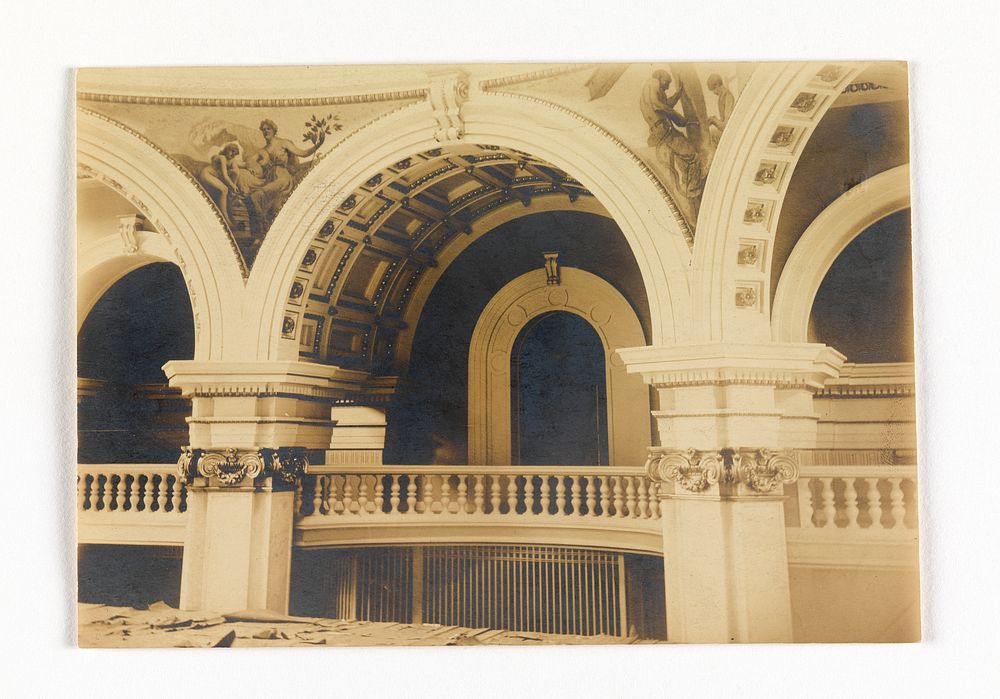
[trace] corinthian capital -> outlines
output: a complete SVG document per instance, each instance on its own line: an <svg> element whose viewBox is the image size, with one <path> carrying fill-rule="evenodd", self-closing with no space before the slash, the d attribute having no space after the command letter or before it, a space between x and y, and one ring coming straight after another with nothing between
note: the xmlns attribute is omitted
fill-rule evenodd
<svg viewBox="0 0 1000 699"><path fill-rule="evenodd" d="M235 487L243 485L258 485L261 479L276 477L286 484L293 486L306 471L308 464L305 448L296 447L240 449L236 448L226 448L215 450L194 449L185 445L178 461L178 472L181 482L187 483L193 478L205 478L212 484L224 487Z"/></svg>

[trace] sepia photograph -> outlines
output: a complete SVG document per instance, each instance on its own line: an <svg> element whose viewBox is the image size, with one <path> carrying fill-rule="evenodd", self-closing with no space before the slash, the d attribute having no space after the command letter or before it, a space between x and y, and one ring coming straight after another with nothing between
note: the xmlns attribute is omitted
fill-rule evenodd
<svg viewBox="0 0 1000 699"><path fill-rule="evenodd" d="M921 640L919 503L911 204L910 88L906 61L860 60L440 64L81 68L75 73L77 643L84 648L844 643L908 643Z"/></svg>

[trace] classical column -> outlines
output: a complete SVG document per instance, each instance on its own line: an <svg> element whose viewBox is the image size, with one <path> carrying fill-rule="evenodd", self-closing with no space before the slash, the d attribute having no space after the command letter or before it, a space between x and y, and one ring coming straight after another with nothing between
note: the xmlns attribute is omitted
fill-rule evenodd
<svg viewBox="0 0 1000 699"><path fill-rule="evenodd" d="M815 447L818 417L812 409L812 394L838 373L844 357L826 346L814 344L726 344L634 348L619 351L630 372L639 373L658 391L659 409L653 412L658 427L660 446L651 448L646 472L660 483L668 640L681 642L780 642L793 640L782 487L797 480L796 450Z"/></svg>
<svg viewBox="0 0 1000 699"><path fill-rule="evenodd" d="M163 367L169 381L191 399L190 445L184 449L178 467L181 478L188 483L187 526L183 558L180 607L224 612L248 609L265 609L282 613L288 612L295 486L307 468L310 454L320 455L331 446L331 435L336 423L331 417L331 404L356 390L366 376L334 367L298 362L227 362L171 361Z"/></svg>

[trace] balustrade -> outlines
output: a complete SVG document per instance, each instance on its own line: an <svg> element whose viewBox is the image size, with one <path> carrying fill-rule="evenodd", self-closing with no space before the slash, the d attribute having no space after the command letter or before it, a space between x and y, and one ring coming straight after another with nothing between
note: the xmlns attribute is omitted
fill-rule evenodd
<svg viewBox="0 0 1000 699"><path fill-rule="evenodd" d="M344 466L317 466L301 480L296 498L298 516L305 518L395 516L449 518L454 517L484 517L552 518L590 517L648 520L659 518L658 488L638 469L608 467L589 473L586 467L477 467L383 466L378 472L362 473Z"/></svg>
<svg viewBox="0 0 1000 699"><path fill-rule="evenodd" d="M870 534L878 532L889 534L912 534L917 525L915 468L902 466L855 466L847 470L834 467L803 467L797 482L800 526L804 529L845 530Z"/></svg>
<svg viewBox="0 0 1000 699"><path fill-rule="evenodd" d="M83 513L155 513L166 516L182 514L186 509L187 490L177 478L174 465L146 464L80 464L77 473L77 510Z"/></svg>

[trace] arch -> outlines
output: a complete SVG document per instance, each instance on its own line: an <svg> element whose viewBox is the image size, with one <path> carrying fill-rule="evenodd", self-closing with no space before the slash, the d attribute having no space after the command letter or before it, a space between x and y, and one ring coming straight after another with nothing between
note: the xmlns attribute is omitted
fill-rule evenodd
<svg viewBox="0 0 1000 699"><path fill-rule="evenodd" d="M846 84L866 66L861 63L825 64L759 64L741 94L724 131L707 180L698 219L692 262L692 304L699 325L691 331L699 341L740 341L763 342L770 341L769 284L772 246L783 199L796 164L816 126ZM740 245L756 246L751 263L741 262ZM762 206L762 217L751 216L751 206Z"/></svg>
<svg viewBox="0 0 1000 699"><path fill-rule="evenodd" d="M826 208L809 226L796 244L785 266L776 288L771 323L773 340L781 342L808 342L808 325L815 297L825 276L837 258L852 240L877 221L910 206L910 165L901 165L867 179L846 192Z"/></svg>
<svg viewBox="0 0 1000 699"><path fill-rule="evenodd" d="M469 464L511 464L510 356L516 339L527 324L542 314L557 311L574 313L588 322L597 333L604 348L607 389L607 412L610 465L642 465L650 441L648 389L638 375L630 375L615 350L624 347L642 346L644 339L639 321L625 297L607 282L593 274L572 267L561 267L559 285L549 285L546 270L540 269L524 274L505 285L486 306L475 327L469 349Z"/></svg>
<svg viewBox="0 0 1000 699"><path fill-rule="evenodd" d="M567 204L564 196L534 197L531 207L526 209L519 202L512 202L496 209L472 222L470 234L458 238L443 250L437 266L426 270L420 284L412 292L402 321L415 331L400 333L395 355L398 367L404 368L408 365L418 322L437 282L449 267L469 247L487 233L517 218L544 212L582 212L604 217L610 217L597 200L591 197L582 197L572 204Z"/></svg>
<svg viewBox="0 0 1000 699"><path fill-rule="evenodd" d="M176 263L184 276L194 313L196 334L196 360L219 359L223 352L223 340L227 325L238 327L243 286L238 254L217 213L192 180L162 152L136 133L108 118L84 109L77 109L77 164L79 170L111 187L141 211L155 228L163 243L153 243L148 261L132 260L119 245L103 244L86 251L80 276L94 289L107 288L125 273L148 262L164 259Z"/></svg>
<svg viewBox="0 0 1000 699"><path fill-rule="evenodd" d="M686 337L690 319L688 276L690 249L669 206L629 154L595 128L584 124L567 113L520 98L473 92L462 106L464 142L515 148L546 160L579 180L607 210L622 231L637 260L650 302L654 342L669 343ZM296 271L313 237L344 197L360 185L374 172L413 154L441 146L433 137L437 126L427 102L400 109L369 124L337 147L335 157L323 158L285 204L263 244L249 281L248 318L261 318L257 326L247 328L246 345L255 347L260 358L297 357L297 343L279 338L285 302Z"/></svg>

